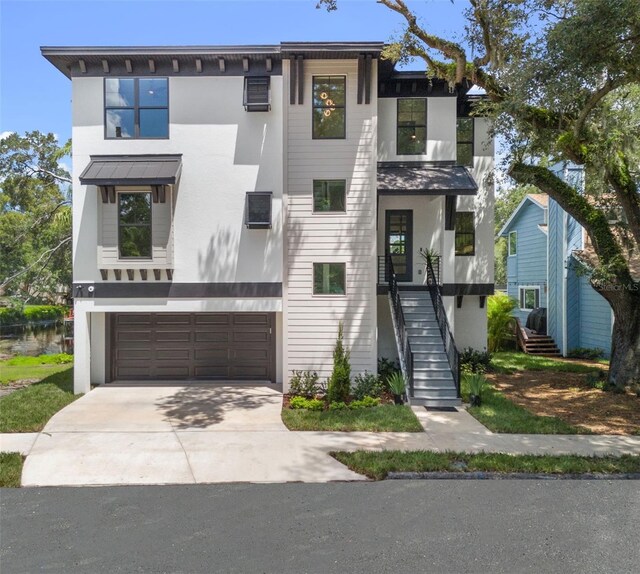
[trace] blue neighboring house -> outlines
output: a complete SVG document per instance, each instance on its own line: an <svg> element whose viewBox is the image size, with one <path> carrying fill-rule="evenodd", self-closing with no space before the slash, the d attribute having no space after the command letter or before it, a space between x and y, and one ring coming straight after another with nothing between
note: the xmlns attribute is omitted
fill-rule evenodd
<svg viewBox="0 0 640 574"><path fill-rule="evenodd" d="M528 194L514 211L498 235L507 238L507 293L519 301L519 307L515 313L524 327L529 314L534 308L542 307L547 309L547 335L552 337L563 356L575 348L601 348L604 357L610 357L613 314L608 302L590 286L589 279L589 268L584 255L591 250L588 239L582 227L555 202L545 194ZM562 169L565 180L580 183L582 171L575 168L567 167Z"/></svg>

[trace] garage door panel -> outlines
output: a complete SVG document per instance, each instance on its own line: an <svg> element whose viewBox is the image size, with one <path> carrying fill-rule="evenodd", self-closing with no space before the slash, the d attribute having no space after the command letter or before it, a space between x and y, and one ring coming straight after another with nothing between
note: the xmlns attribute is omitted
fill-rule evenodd
<svg viewBox="0 0 640 574"><path fill-rule="evenodd" d="M274 363L273 314L265 313L137 314L116 314L112 321L112 378L126 380L273 380Z"/></svg>

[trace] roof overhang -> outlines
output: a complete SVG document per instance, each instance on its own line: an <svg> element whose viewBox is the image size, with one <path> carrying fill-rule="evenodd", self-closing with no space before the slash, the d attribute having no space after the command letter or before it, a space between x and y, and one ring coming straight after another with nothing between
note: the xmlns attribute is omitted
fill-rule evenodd
<svg viewBox="0 0 640 574"><path fill-rule="evenodd" d="M478 190L477 184L467 169L462 166L449 165L441 166L419 164L415 165L399 164L379 164L377 171L377 185L378 195L476 195Z"/></svg>
<svg viewBox="0 0 640 574"><path fill-rule="evenodd" d="M181 161L182 155L131 155L109 156L91 156L91 161L80 176L80 183L84 185L107 186L133 186L176 185L179 179L182 165Z"/></svg>
<svg viewBox="0 0 640 574"><path fill-rule="evenodd" d="M507 236L506 235L512 223L517 216L522 207L529 202L539 207L544 211L547 207L541 203L529 194L527 194L520 203L514 210L501 229L498 233L496 238Z"/></svg>

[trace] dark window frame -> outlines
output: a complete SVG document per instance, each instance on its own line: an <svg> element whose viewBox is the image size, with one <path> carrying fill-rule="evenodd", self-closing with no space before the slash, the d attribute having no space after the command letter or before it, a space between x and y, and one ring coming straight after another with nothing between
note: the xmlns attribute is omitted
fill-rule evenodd
<svg viewBox="0 0 640 574"><path fill-rule="evenodd" d="M395 255L391 252L389 243L391 222L392 217L406 217L406 224L404 250L405 262L405 274L399 274L396 270L396 277L399 282L413 282L413 260L414 238L414 225L413 210L387 209L385 213L384 248L385 252L385 257Z"/></svg>
<svg viewBox="0 0 640 574"><path fill-rule="evenodd" d="M248 229L267 229L272 227L272 219L273 213L272 202L273 194L272 192L258 191L246 192L245 205L245 224ZM269 197L269 220L260 222L258 221L250 221L250 207L249 205L251 197Z"/></svg>
<svg viewBox="0 0 640 574"><path fill-rule="evenodd" d="M116 193L117 197L116 203L117 209L116 215L117 217L117 250L118 260L143 261L153 261L153 200L151 191L120 191ZM120 197L123 195L137 195L140 194L149 196L149 224L125 224L124 227L149 227L150 233L150 256L121 256L121 229L123 226L121 222L120 203Z"/></svg>
<svg viewBox="0 0 640 574"><path fill-rule="evenodd" d="M510 231L508 234L507 240L508 256L516 256L517 254L517 231ZM511 242L511 238L512 234L515 238L515 245L513 250L512 252L511 246L512 246Z"/></svg>
<svg viewBox="0 0 640 574"><path fill-rule="evenodd" d="M475 153L474 145L475 139L475 123L474 118L467 116L458 116L456 119L456 164L466 167L473 167L474 163ZM459 130L458 129L458 122L461 120L469 120L471 123L471 140L460 140L458 137ZM471 163L460 163L459 158L458 147L463 145L466 146L470 146L471 150Z"/></svg>
<svg viewBox="0 0 640 574"><path fill-rule="evenodd" d="M169 77L158 77L140 76L131 78L123 77L104 78L103 85L103 111L104 139L109 140L163 140L170 139L170 104L169 81ZM162 79L166 81L167 97L167 106L140 106L139 89L139 81L149 79ZM167 135L156 137L140 136L140 110L167 110ZM127 138L107 135L107 115L109 110L133 110L134 114L134 135ZM107 93L106 88L107 84L107 80L134 80L134 105L129 107L107 105Z"/></svg>
<svg viewBox="0 0 640 574"><path fill-rule="evenodd" d="M520 310L525 311L530 311L540 307L541 291L540 286L529 286L526 285L518 287L518 294L519 306ZM526 307L526 295L527 291L534 291L534 307Z"/></svg>
<svg viewBox="0 0 640 574"><path fill-rule="evenodd" d="M346 134L347 114L346 109L347 105L347 76L343 74L334 75L328 74L321 75L316 75L312 76L311 97L311 122L312 140L341 140L346 139ZM323 109L327 107L323 106L316 106L313 100L315 89L316 78L342 78L344 81L344 88L345 100L344 105L338 106L334 105L333 108L344 110L344 118L342 134L341 136L337 136L325 137L316 135L314 127L314 111L317 109Z"/></svg>
<svg viewBox="0 0 640 574"><path fill-rule="evenodd" d="M243 101L243 105L246 112L266 112L271 110L271 91L270 76L244 76ZM262 102L249 102L248 94L249 92L249 84L254 80L266 81L266 101Z"/></svg>
<svg viewBox="0 0 640 574"><path fill-rule="evenodd" d="M428 135L427 131L428 117L428 98L417 98L419 97L412 98L408 97L406 98L397 98L396 103L396 155L401 156L412 156L427 155L427 145ZM424 126L420 125L410 126L400 126L399 118L400 110L400 102L409 100L424 100ZM424 151L420 153L401 153L399 149L400 143L400 129L409 127L418 128L423 127L425 131L424 144Z"/></svg>
<svg viewBox="0 0 640 574"><path fill-rule="evenodd" d="M312 183L312 214L345 214L347 211L347 183L346 179L314 179ZM328 184L330 183L342 183L344 186L343 190L344 202L344 209L340 210L316 210L316 184ZM326 190L328 193L328 188Z"/></svg>
<svg viewBox="0 0 640 574"><path fill-rule="evenodd" d="M343 297L347 296L347 268L345 262L327 261L322 261L318 262L312 262L312 292L313 296L332 297ZM316 265L341 265L344 269L343 276L344 278L343 293L332 293L316 292Z"/></svg>
<svg viewBox="0 0 640 574"><path fill-rule="evenodd" d="M476 238L476 232L475 211L456 211L456 222L454 234L454 242L455 256L475 256ZM470 236L473 248L471 252L459 252L457 245L459 236ZM472 231L460 231L459 228L460 223L466 214L470 214L472 219Z"/></svg>

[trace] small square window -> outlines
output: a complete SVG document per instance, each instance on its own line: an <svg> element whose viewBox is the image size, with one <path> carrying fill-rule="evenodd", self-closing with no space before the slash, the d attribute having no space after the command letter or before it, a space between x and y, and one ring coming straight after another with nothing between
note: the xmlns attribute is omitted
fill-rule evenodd
<svg viewBox="0 0 640 574"><path fill-rule="evenodd" d="M271 109L270 100L270 77L245 77L244 84L244 90L243 103L245 110L251 112L268 111Z"/></svg>
<svg viewBox="0 0 640 574"><path fill-rule="evenodd" d="M247 192L246 196L245 217L245 223L248 228L271 228L272 202L272 192Z"/></svg>
<svg viewBox="0 0 640 574"><path fill-rule="evenodd" d="M508 239L508 256L512 256L517 254L517 232L515 231L511 231L513 232L509 232Z"/></svg>
<svg viewBox="0 0 640 574"><path fill-rule="evenodd" d="M313 209L314 213L323 212L346 212L346 180L314 180L313 185Z"/></svg>
<svg viewBox="0 0 640 574"><path fill-rule="evenodd" d="M346 263L313 263L313 291L314 295L345 295L346 291Z"/></svg>
<svg viewBox="0 0 640 574"><path fill-rule="evenodd" d="M532 310L538 308L540 305L540 287L520 287L519 291L520 299L520 308L523 310Z"/></svg>

